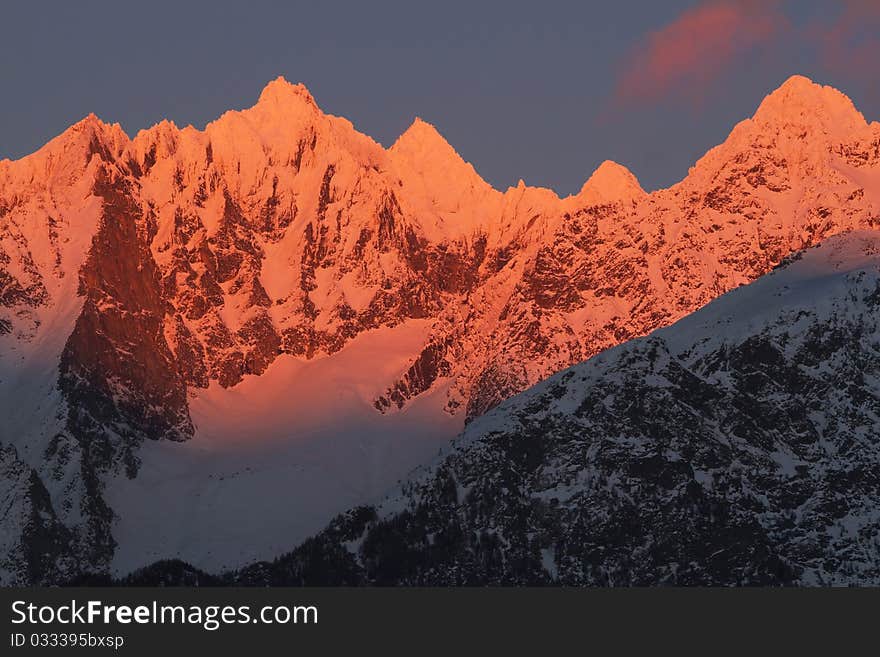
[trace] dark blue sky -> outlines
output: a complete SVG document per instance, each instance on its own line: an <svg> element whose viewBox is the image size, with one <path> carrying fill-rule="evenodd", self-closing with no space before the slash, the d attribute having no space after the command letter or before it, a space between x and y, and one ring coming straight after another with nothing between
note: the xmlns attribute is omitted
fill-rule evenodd
<svg viewBox="0 0 880 657"><path fill-rule="evenodd" d="M502 189L520 179L565 193L576 191L602 159L612 159L629 166L649 190L681 179L695 159L724 138L734 123L750 115L765 94L796 72L843 89L869 118L880 118L874 61L877 31L865 28L878 14L861 2L723 0L717 3L688 0L589 2L392 2L276 3L215 0L211 2L29 2L4 5L0 27L0 157L20 158L89 112L121 125L131 135L163 118L200 127L226 110L251 106L266 82L278 75L306 84L325 111L346 116L361 130L388 146L417 114L435 124L457 150L489 181ZM700 50L700 38L713 45ZM664 65L675 65L672 79Z"/></svg>

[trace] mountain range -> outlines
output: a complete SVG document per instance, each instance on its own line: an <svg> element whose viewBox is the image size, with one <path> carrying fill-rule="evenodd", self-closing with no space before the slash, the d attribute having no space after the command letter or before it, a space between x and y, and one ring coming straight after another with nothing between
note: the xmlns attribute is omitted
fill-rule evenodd
<svg viewBox="0 0 880 657"><path fill-rule="evenodd" d="M29 157L0 163L0 390L3 523L0 583L60 583L90 574L124 575L160 559L179 558L210 573L235 570L244 581L258 581L272 570L251 564L278 557L311 536L342 561L330 563L356 582L815 583L877 577L869 551L834 547L850 531L870 545L871 451L853 457L853 446L868 441L874 410L871 230L880 226L880 123L867 123L844 94L797 76L785 82L674 186L648 194L620 164L603 162L574 197L520 184L501 193L482 180L429 123L418 120L388 149L318 107L305 87L275 79L251 109L228 112L201 131L164 122L131 137L90 115ZM830 428L811 415L835 392L840 415ZM295 551L285 581L320 569ZM821 243L822 247L770 274L791 255ZM395 489L413 468L432 461L434 466ZM781 307L791 288L801 306ZM765 276L694 314L713 299ZM848 480L857 492L839 501Z"/></svg>

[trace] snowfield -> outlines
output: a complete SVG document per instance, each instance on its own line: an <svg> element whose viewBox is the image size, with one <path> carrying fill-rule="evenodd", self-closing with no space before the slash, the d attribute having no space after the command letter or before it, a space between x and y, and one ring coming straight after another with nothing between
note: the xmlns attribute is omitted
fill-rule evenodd
<svg viewBox="0 0 880 657"><path fill-rule="evenodd" d="M278 555L323 528L329 519L353 505L377 500L418 465L434 457L462 429L462 419L443 413L443 388L398 413L382 415L371 404L376 393L406 367L408 355L421 346L428 328L426 320L417 320L398 327L366 332L338 353L309 361L292 357L279 357L262 376L250 376L231 389L214 386L194 394L190 404L197 433L184 443L162 442L145 444L141 452L142 464L137 479L116 478L107 487L107 500L119 518L113 533L119 543L113 562L114 573L124 574L162 558L179 558L209 572L219 572Z"/></svg>

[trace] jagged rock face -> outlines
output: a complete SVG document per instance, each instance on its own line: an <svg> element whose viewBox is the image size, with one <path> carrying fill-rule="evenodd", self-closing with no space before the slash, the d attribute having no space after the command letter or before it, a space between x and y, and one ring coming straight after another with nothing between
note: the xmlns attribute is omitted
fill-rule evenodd
<svg viewBox="0 0 880 657"><path fill-rule="evenodd" d="M189 417L185 384L164 337L163 325L168 306L161 294L158 270L148 248L151 233L155 228L133 200L131 185L101 168L93 192L103 201L100 223L80 275L79 296L84 298L82 310L61 356L59 385L69 405L68 428L82 444L87 459L97 470L107 470L118 461L124 462L129 476L135 476L137 469L136 448L143 439L184 440L192 435L193 427Z"/></svg>
<svg viewBox="0 0 880 657"><path fill-rule="evenodd" d="M278 80L266 88L257 107L238 113L229 113L200 133L163 124L137 137L133 144L134 169L146 204L157 213L157 231L150 244L162 273L163 289L176 317L165 330L188 384L205 387L212 379L224 386L236 385L246 374L261 374L279 353L310 357L334 353L361 332L381 326L393 326L406 319L435 316L449 297L464 294L477 283L476 271L485 254L481 242L430 238L417 218L400 206L401 182L391 172L390 154L340 119L323 115L305 90Z"/></svg>
<svg viewBox="0 0 880 657"><path fill-rule="evenodd" d="M236 385L245 374L261 374L280 352L309 357L336 352L360 332L414 318L437 318L437 326L424 347L436 360L439 344L446 355L417 386L404 379L391 383L376 408L398 408L442 379L453 378L448 409L474 417L554 371L682 317L727 290L767 272L787 254L841 230L873 226L878 222L877 175L867 154L877 137L877 125L868 126L844 96L795 77L765 102L754 118L738 126L727 142L707 155L681 184L649 196L627 170L604 162L578 196L563 200L543 191L517 187L502 195L488 187L430 126L420 120L387 152L343 121L322 114L306 90L277 81L269 85L254 109L226 114L201 133L164 123L134 139L130 156L144 205L157 214L157 230L150 244L163 277L163 292L174 310L166 321L165 334L189 385ZM871 175L849 175L846 168L854 157ZM413 368L421 368L428 354L413 354Z"/></svg>
<svg viewBox="0 0 880 657"><path fill-rule="evenodd" d="M880 203L880 126L869 125L840 93L795 77L765 101L754 118L739 124L726 142L706 155L679 185L647 195L629 171L604 162L577 196L566 198L522 184L503 193L490 188L430 125L419 120L387 150L340 118L325 115L305 88L280 79L268 84L254 108L225 114L201 131L162 123L131 138L90 116L29 158L0 164L0 398L0 408L19 408L21 381L34 387L16 425L0 434L39 472L58 512L83 547L98 545L102 565L113 551L112 512L102 498L104 477L137 475L139 446L146 440L185 440L193 435L187 391L238 385L248 375L261 376L280 355L311 359L335 354L363 333L417 319L430 320L424 341L396 379L376 382L375 412L396 413L427 392L444 390L447 412L470 420L554 372L683 317L719 295L767 272L789 253L847 229L877 226ZM72 494L79 501L64 511L59 502Z"/></svg>
<svg viewBox="0 0 880 657"><path fill-rule="evenodd" d="M484 183L431 126L419 120L387 151L341 119L323 114L305 89L279 80L269 84L254 108L226 114L201 132L162 122L119 149L118 136L98 129L87 145L117 168L107 192L126 196L129 213L142 218L134 243L113 245L116 250L149 248L160 280L159 300L149 300L181 378L190 386L235 385L247 374L261 374L281 352L309 358L334 353L360 332L414 318L434 318L437 326L424 347L434 354L433 380L388 382L394 404L377 398L377 408L399 407L443 378L453 378L448 410L465 409L470 419L550 373L613 345L678 319L729 289L765 273L789 253L842 230L874 226L878 221L877 124L867 125L845 96L795 77L765 101L754 118L739 125L726 142L706 155L681 184L648 196L621 166L604 162L577 196L561 200L551 193L522 186L501 194ZM20 271L4 273L3 297L8 307L42 303L41 272L22 252ZM28 239L13 235L7 240L23 251ZM413 368L427 358L413 353Z"/></svg>
<svg viewBox="0 0 880 657"><path fill-rule="evenodd" d="M105 570L114 547L110 529L112 513L103 500L100 473L106 466L83 458L82 436L69 433L68 404L60 388L60 370L63 351L83 310L79 273L88 257L91 243L102 213L103 202L94 192L99 173L118 160L128 139L118 126L106 126L91 115L32 155L16 162L0 161L0 239L5 281L16 280L25 294L6 295L0 310L5 322L0 349L0 407L4 419L0 433L11 475L19 481L11 493L17 500L0 527L4 542L17 546L7 554L20 565L5 572L0 582L20 585L57 583L86 569ZM32 523L17 520L30 508L39 517ZM43 557L20 561L37 550Z"/></svg>
<svg viewBox="0 0 880 657"><path fill-rule="evenodd" d="M36 471L20 460L14 447L0 445L0 500L3 510L3 531L0 537L2 547L0 561L0 581L12 583L25 583L47 581L61 581L77 573L76 563L72 556L69 543L70 533L66 526L57 518L48 493Z"/></svg>
<svg viewBox="0 0 880 657"><path fill-rule="evenodd" d="M639 585L876 584L880 579L880 475L880 233L855 233L830 240L747 287L734 291L676 324L620 346L554 376L475 420L447 454L375 509L366 507L341 516L324 532L274 564L259 564L236 575L246 583L497 584Z"/></svg>

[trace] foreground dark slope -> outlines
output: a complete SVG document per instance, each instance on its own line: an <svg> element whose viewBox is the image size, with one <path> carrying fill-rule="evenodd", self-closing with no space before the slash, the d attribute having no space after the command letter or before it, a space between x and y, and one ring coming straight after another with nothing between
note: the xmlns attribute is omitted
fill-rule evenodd
<svg viewBox="0 0 880 657"><path fill-rule="evenodd" d="M377 508L363 507L340 516L322 533L274 563L258 564L228 578L244 584L515 584L618 585L879 584L880 575L880 233L855 233L834 238L797 256L759 281L730 293L673 326L614 348L548 379L472 423L450 450ZM132 581L172 580L184 567L164 564L136 575Z"/></svg>

